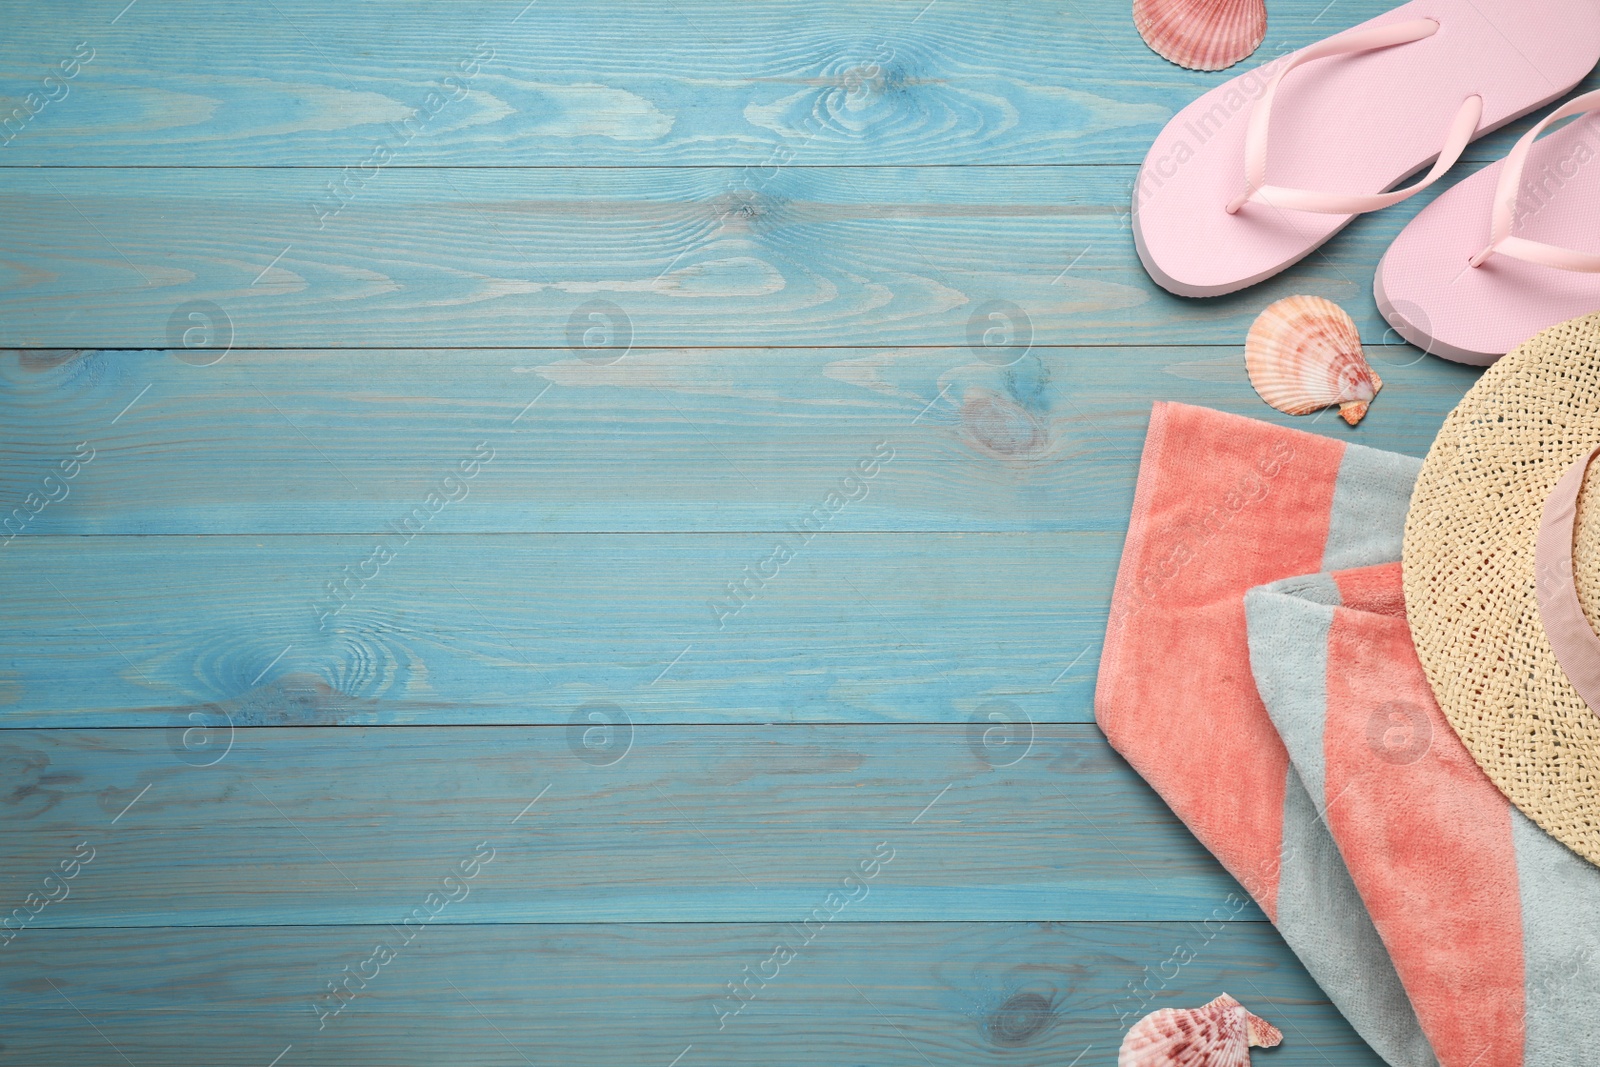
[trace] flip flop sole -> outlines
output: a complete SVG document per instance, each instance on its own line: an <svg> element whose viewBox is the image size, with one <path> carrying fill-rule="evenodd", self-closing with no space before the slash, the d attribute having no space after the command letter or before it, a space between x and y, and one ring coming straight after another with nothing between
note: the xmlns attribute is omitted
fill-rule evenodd
<svg viewBox="0 0 1600 1067"><path fill-rule="evenodd" d="M1477 137L1565 95L1600 59L1600 4L1590 0L1415 0L1362 25L1366 28L1429 17L1440 24L1437 34L1408 44L1316 60L1287 75L1274 103L1268 163L1269 180L1276 185L1354 193L1390 190L1437 159L1447 128L1466 98L1477 94L1484 102ZM1202 298L1232 292L1270 277L1312 253L1355 217L1287 210L1252 201L1230 216L1224 207L1245 189L1244 148L1249 116L1286 53L1211 90L1178 113L1155 140L1140 169L1134 192L1134 230L1141 261L1156 282L1175 294Z"/></svg>
<svg viewBox="0 0 1600 1067"><path fill-rule="evenodd" d="M1394 241L1378 266L1373 289L1380 310L1401 337L1432 354L1461 363L1486 366L1545 328L1600 309L1600 274L1565 271L1493 254L1477 268L1467 262L1489 243L1494 199L1504 161L1497 161L1452 187L1416 216ZM1581 116L1533 144L1522 179L1514 230L1518 236L1586 251L1600 251L1600 113Z"/></svg>

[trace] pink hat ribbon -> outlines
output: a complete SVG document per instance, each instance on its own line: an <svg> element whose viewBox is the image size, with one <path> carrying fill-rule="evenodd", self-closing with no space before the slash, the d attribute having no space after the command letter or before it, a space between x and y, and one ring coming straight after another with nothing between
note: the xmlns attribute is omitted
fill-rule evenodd
<svg viewBox="0 0 1600 1067"><path fill-rule="evenodd" d="M1556 484L1545 502L1535 547L1535 590L1542 624L1559 665L1578 694L1591 709L1600 709L1600 639L1589 625L1579 600L1574 579L1573 550L1577 503L1588 466L1600 452L1599 445L1571 465Z"/></svg>

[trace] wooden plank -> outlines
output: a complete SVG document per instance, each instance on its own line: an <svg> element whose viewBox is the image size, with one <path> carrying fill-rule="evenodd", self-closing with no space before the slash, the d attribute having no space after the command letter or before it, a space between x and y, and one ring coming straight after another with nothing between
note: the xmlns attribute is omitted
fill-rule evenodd
<svg viewBox="0 0 1600 1067"><path fill-rule="evenodd" d="M382 148L393 166L701 164L767 168L774 165L1139 163L1163 121L1203 91L1240 72L1190 73L1159 59L1138 40L1126 0L996 5L974 0L741 4L736 19L716 0L678 0L666 5L555 0L484 3L390 3L379 20L360 9L290 0L247 11L221 2L140 4L121 14L125 0L76 5L68 18L47 6L15 11L0 49L0 115L9 116L34 92L36 115L13 118L0 160L3 165L323 165L373 168ZM1274 6L1265 44L1242 70L1388 10L1393 0L1343 0L1333 10L1317 3ZM1498 159L1510 142L1503 135L1468 150L1478 159ZM43 83L66 60L74 77Z"/></svg>
<svg viewBox="0 0 1600 1067"><path fill-rule="evenodd" d="M279 1067L436 1064L727 1067L757 1063L868 1063L893 1067L940 1065L1110 1063L1126 1027L1151 1007L1199 1005L1225 989L1283 1029L1287 1038L1272 1063L1379 1066L1381 1061L1360 1042L1264 922L1202 924L840 924L821 927L782 966L764 966L778 943L801 939L786 925L629 925L447 926L403 944L385 928L37 931L0 954L9 987L0 1018L7 1055L16 1062L74 1065L131 1062L263 1066L283 1052ZM325 985L345 976L355 974L344 1009L331 1015ZM751 981L741 1011L725 987L744 978L746 967L773 977ZM394 951L382 964L368 962L380 942Z"/></svg>
<svg viewBox="0 0 1600 1067"><path fill-rule="evenodd" d="M0 634L0 715L6 726L170 726L196 711L225 711L241 725L348 723L565 723L577 707L598 699L618 703L642 722L965 722L994 700L1008 701L1036 721L1089 721L1092 684L1122 535L1113 533L961 534L816 534L808 541L786 534L503 535L340 536L19 538L3 550L8 610L20 621Z"/></svg>
<svg viewBox="0 0 1600 1067"><path fill-rule="evenodd" d="M329 219L318 204L329 170L9 169L0 174L0 344L20 348L339 347L578 347L593 360L635 347L965 346L971 337L1038 345L1239 344L1260 308L1278 297L1310 291L1333 299L1353 313L1367 342L1394 340L1371 299L1372 269L1396 233L1439 189L1355 222L1323 249L1281 276L1241 293L1199 303L1157 290L1137 260L1127 220L1134 167L786 168L755 190L729 168L384 171Z"/></svg>
<svg viewBox="0 0 1600 1067"><path fill-rule="evenodd" d="M568 726L532 728L231 728L220 717L169 730L7 731L0 735L0 761L15 782L0 835L0 899L25 908L19 940L37 927L402 923L415 907L434 922L794 922L825 902L840 921L959 920L1201 920L1232 893L1236 918L1258 918L1233 881L1089 725L666 727L591 705ZM77 871L65 890L45 878L71 866ZM48 905L27 899L34 892L62 898ZM866 870L864 891L848 879ZM855 901L829 896L842 885Z"/></svg>
<svg viewBox="0 0 1600 1067"><path fill-rule="evenodd" d="M1238 348L1036 348L1003 367L971 349L639 350L608 366L563 353L530 350L234 351L213 366L195 366L165 352L8 353L0 361L0 498L12 535L375 532L398 520L482 444L494 457L454 492L466 494L430 518L428 533L779 531L842 486L851 499L827 523L835 531L1123 530L1151 402L1171 397L1419 456L1477 372L1400 346L1377 346L1369 354L1387 384L1365 421L1353 430L1333 416L1294 419L1264 406L1249 386ZM76 454L93 457L67 480L59 467Z"/></svg>

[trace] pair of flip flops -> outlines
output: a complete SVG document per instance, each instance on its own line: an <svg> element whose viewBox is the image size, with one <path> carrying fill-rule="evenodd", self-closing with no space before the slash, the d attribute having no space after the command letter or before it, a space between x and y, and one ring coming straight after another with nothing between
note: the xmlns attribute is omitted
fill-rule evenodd
<svg viewBox="0 0 1600 1067"><path fill-rule="evenodd" d="M1448 171L1471 141L1566 94L1600 61L1600 3L1595 0L1416 0L1368 22L1268 63L1211 90L1173 117L1149 151L1134 189L1133 228L1140 259L1158 284L1183 297L1217 296L1261 282L1310 254L1361 213L1388 207L1427 187ZM1545 327L1600 308L1600 95L1599 90L1574 98L1543 119L1506 156L1443 193L1402 231L1379 264L1374 285L1378 307L1400 336L1426 350L1459 362L1486 365ZM1574 115L1580 118L1541 139L1549 125ZM1397 185L1426 167L1428 172L1409 186Z"/></svg>

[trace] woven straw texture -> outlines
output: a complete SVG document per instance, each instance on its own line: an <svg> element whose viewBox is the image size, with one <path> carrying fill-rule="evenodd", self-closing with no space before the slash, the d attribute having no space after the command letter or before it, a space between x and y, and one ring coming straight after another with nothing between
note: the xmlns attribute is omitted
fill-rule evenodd
<svg viewBox="0 0 1600 1067"><path fill-rule="evenodd" d="M1412 498L1405 529L1403 569L1407 611L1417 652L1442 710L1476 761L1507 798L1541 827L1591 862L1600 864L1600 717L1584 703L1563 674L1542 628L1534 586L1534 547L1545 498L1573 461L1600 443L1600 313L1551 327L1502 358L1488 370L1447 418L1425 461ZM1577 591L1591 628L1600 616L1600 465L1592 464L1580 498L1574 552Z"/></svg>

